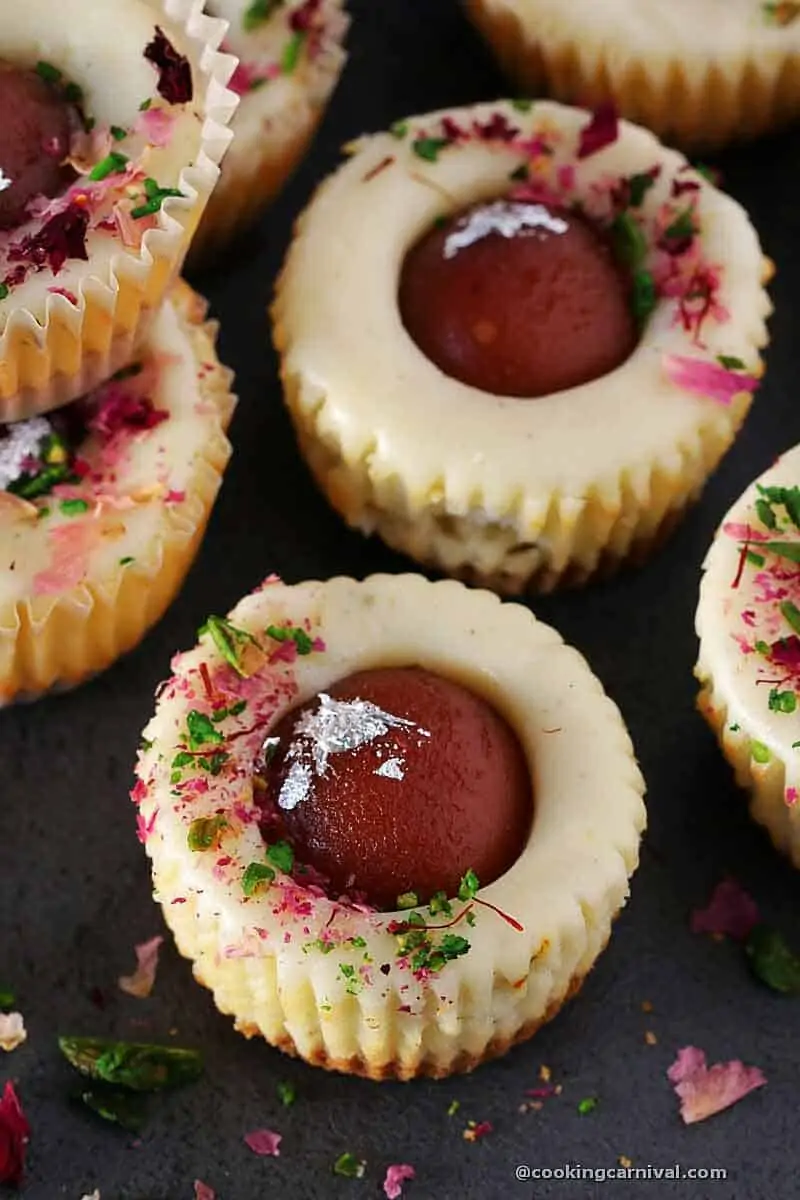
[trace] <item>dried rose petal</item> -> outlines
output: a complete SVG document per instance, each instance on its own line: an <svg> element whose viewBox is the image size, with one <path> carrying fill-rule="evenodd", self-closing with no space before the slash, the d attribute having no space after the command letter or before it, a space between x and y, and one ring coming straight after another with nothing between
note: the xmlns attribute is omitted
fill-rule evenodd
<svg viewBox="0 0 800 1200"><path fill-rule="evenodd" d="M712 400L724 406L729 406L735 397L743 393L752 394L758 386L760 381L758 377L745 373L728 369L720 364L684 356L665 354L663 364L666 375L673 383L687 391Z"/></svg>
<svg viewBox="0 0 800 1200"><path fill-rule="evenodd" d="M5 1014L0 1012L0 1049L7 1052L11 1052L26 1041L27 1035L22 1016L18 1011Z"/></svg>
<svg viewBox="0 0 800 1200"><path fill-rule="evenodd" d="M132 133L143 135L152 146L163 147L169 143L176 120L176 115L162 108L152 106L140 113L133 127Z"/></svg>
<svg viewBox="0 0 800 1200"><path fill-rule="evenodd" d="M0 1103L0 1184L20 1185L24 1171L26 1149L30 1134L30 1127L21 1107L12 1083L7 1081Z"/></svg>
<svg viewBox="0 0 800 1200"><path fill-rule="evenodd" d="M509 121L505 114L497 112L486 122L475 122L474 127L475 132L479 138L488 140L513 141L520 131Z"/></svg>
<svg viewBox="0 0 800 1200"><path fill-rule="evenodd" d="M200 1180L194 1180L194 1191L195 1195L194 1200L216 1200L216 1192L208 1185Z"/></svg>
<svg viewBox="0 0 800 1200"><path fill-rule="evenodd" d="M790 671L800 670L800 639L794 633L773 643L770 647L770 662L777 666L785 668Z"/></svg>
<svg viewBox="0 0 800 1200"><path fill-rule="evenodd" d="M88 260L86 237L89 221L89 213L85 206L72 202L68 207L50 217L37 234L25 236L20 242L8 246L7 253L8 261L25 265L35 270L42 270L49 267L55 275L68 259ZM7 276L5 281L8 287L22 281L13 272L14 278Z"/></svg>
<svg viewBox="0 0 800 1200"><path fill-rule="evenodd" d="M94 399L95 409L88 421L88 428L107 442L122 430L148 430L166 420L169 414L164 410L156 410L151 399L136 394L130 382L112 380L95 393Z"/></svg>
<svg viewBox="0 0 800 1200"><path fill-rule="evenodd" d="M472 1142L477 1141L493 1132L493 1125L488 1121L483 1121L478 1123L470 1121L467 1127L463 1132L463 1139Z"/></svg>
<svg viewBox="0 0 800 1200"><path fill-rule="evenodd" d="M279 1156L280 1152L279 1147L282 1140L282 1135L266 1128L253 1131L244 1135L244 1140L248 1147L256 1154L260 1156Z"/></svg>
<svg viewBox="0 0 800 1200"><path fill-rule="evenodd" d="M388 1167L383 1185L383 1191L388 1200L398 1200L402 1193L404 1181L413 1180L415 1176L415 1169L409 1164L393 1164Z"/></svg>
<svg viewBox="0 0 800 1200"><path fill-rule="evenodd" d="M727 879L722 881L716 886L706 908L696 910L691 914L690 927L693 933L723 934L738 940L745 940L759 920L759 912L755 901L734 879Z"/></svg>
<svg viewBox="0 0 800 1200"><path fill-rule="evenodd" d="M746 1066L739 1060L715 1064L711 1068L707 1068L705 1052L695 1047L684 1047L679 1052L676 1060L666 1073L681 1101L681 1116L685 1124L701 1121L735 1104L751 1091L767 1083L766 1077L759 1068Z"/></svg>
<svg viewBox="0 0 800 1200"><path fill-rule="evenodd" d="M157 91L171 104L178 104L190 102L193 96L193 85L190 61L175 49L159 26L156 26L154 39L145 47L144 57L156 67L159 73Z"/></svg>
<svg viewBox="0 0 800 1200"><path fill-rule="evenodd" d="M118 982L120 989L129 994L138 998L144 998L150 995L154 985L160 949L163 942L163 936L156 936L151 939L134 947L137 959L137 969L132 975L119 977Z"/></svg>
<svg viewBox="0 0 800 1200"><path fill-rule="evenodd" d="M304 0L306 1L291 13L289 20L289 24L292 32L307 33L312 27L321 7L322 0Z"/></svg>
<svg viewBox="0 0 800 1200"><path fill-rule="evenodd" d="M615 142L618 136L618 122L616 110L612 103L603 103L593 113L589 123L581 130L577 155L578 159L583 159L596 153Z"/></svg>

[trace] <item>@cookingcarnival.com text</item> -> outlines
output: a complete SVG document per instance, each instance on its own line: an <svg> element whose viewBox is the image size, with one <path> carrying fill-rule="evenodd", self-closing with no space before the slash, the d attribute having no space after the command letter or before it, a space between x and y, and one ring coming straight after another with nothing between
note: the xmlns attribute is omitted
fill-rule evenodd
<svg viewBox="0 0 800 1200"><path fill-rule="evenodd" d="M621 1164L607 1167L597 1166L587 1166L577 1163L565 1163L554 1167L520 1164L515 1167L515 1176L518 1181L589 1181L601 1183L612 1180L663 1181L722 1181L728 1178L727 1169L719 1167L688 1167L676 1162L668 1166Z"/></svg>

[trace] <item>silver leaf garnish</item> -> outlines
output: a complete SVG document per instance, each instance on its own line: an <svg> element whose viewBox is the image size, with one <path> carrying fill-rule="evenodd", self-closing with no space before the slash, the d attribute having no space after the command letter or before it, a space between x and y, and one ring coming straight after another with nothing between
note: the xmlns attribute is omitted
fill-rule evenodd
<svg viewBox="0 0 800 1200"><path fill-rule="evenodd" d="M311 789L313 771L311 766L300 761L294 761L284 780L279 793L278 806L287 811L293 810L303 800L307 797Z"/></svg>
<svg viewBox="0 0 800 1200"><path fill-rule="evenodd" d="M324 775L331 754L359 749L396 728L416 729L424 736L431 736L428 732L419 728L414 721L398 717L381 709L372 702L358 699L341 701L335 700L325 693L320 693L318 710L304 713L295 729L295 736L302 735L311 740L314 768L319 775Z"/></svg>
<svg viewBox="0 0 800 1200"><path fill-rule="evenodd" d="M405 775L404 768L405 763L403 757L393 757L384 761L375 769L374 774L378 776L400 781L404 779Z"/></svg>
<svg viewBox="0 0 800 1200"><path fill-rule="evenodd" d="M494 233L508 239L519 235L528 236L544 231L556 234L565 234L569 227L564 219L553 215L543 204L513 204L500 200L476 210L446 238L443 252L446 260L455 257L459 250L464 249Z"/></svg>
<svg viewBox="0 0 800 1200"><path fill-rule="evenodd" d="M38 460L42 441L53 432L52 426L45 418L35 417L7 426L6 437L0 437L0 489L4 489L25 473L25 465L30 460Z"/></svg>
<svg viewBox="0 0 800 1200"><path fill-rule="evenodd" d="M387 712L371 702L358 699L338 701L325 693L319 693L317 709L305 712L297 722L286 758L291 765L280 790L277 803L284 811L293 809L310 794L314 775L321 777L326 773L332 755L356 750L399 728L416 730L420 737L430 737L430 733L412 721ZM375 772L389 778L403 779L403 761L396 757L387 759Z"/></svg>

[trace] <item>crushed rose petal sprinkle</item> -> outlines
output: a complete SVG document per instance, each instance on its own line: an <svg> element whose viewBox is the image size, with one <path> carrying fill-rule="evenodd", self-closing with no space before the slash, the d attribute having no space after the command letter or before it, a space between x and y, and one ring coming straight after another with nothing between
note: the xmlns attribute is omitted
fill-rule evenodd
<svg viewBox="0 0 800 1200"><path fill-rule="evenodd" d="M194 1180L194 1200L216 1200L216 1192L207 1184L200 1180Z"/></svg>
<svg viewBox="0 0 800 1200"><path fill-rule="evenodd" d="M0 1102L0 1183L18 1187L24 1175L26 1151L30 1135L30 1128L12 1083L7 1081Z"/></svg>
<svg viewBox="0 0 800 1200"><path fill-rule="evenodd" d="M668 1078L681 1102L680 1111L684 1124L696 1123L716 1114L738 1102L750 1092L766 1084L766 1077L759 1068L746 1066L738 1060L707 1066L705 1053L697 1047L688 1046L679 1050L677 1058L667 1072Z"/></svg>
<svg viewBox="0 0 800 1200"><path fill-rule="evenodd" d="M120 976L118 982L120 989L130 995L139 998L146 998L151 994L154 984L158 963L160 948L164 940L163 936L158 935L145 942L135 946L137 965L135 972L129 976Z"/></svg>
<svg viewBox="0 0 800 1200"><path fill-rule="evenodd" d="M193 99L193 87L191 66L187 58L179 53L170 42L160 27L156 25L154 38L145 48L144 57L155 66L159 73L158 92L171 104L187 103Z"/></svg>
<svg viewBox="0 0 800 1200"><path fill-rule="evenodd" d="M475 1142L493 1132L493 1125L488 1121L477 1122L470 1120L462 1135L465 1141Z"/></svg>
<svg viewBox="0 0 800 1200"><path fill-rule="evenodd" d="M726 879L717 884L705 908L697 909L691 914L690 926L693 933L724 934L736 940L745 940L760 919L758 906L751 896L734 879Z"/></svg>
<svg viewBox="0 0 800 1200"><path fill-rule="evenodd" d="M738 543L738 566L730 585L733 591L747 582L747 593L737 612L743 627L731 631L731 636L741 654L748 656L755 671L765 709L778 721L791 723L791 716L800 709L800 544L800 486L788 484L756 483L748 512L749 520L725 521L722 533ZM769 762L770 749L764 744L751 739L751 754L758 762ZM797 786L788 780L784 793L785 803L790 807L797 802ZM730 732L739 732L738 724Z"/></svg>
<svg viewBox="0 0 800 1200"><path fill-rule="evenodd" d="M702 171L684 163L656 194L662 199L644 210L644 199L663 174L663 164L656 163L628 178L610 176L593 180L586 189L579 188L581 162L613 144L619 138L619 126L613 105L600 105L580 131L571 156L563 132L544 122L532 132L518 128L502 109L487 118L466 123L447 114L430 128L400 120L389 131L394 140L407 139L413 155L432 165L451 149L476 139L500 145L520 154L521 161L508 177L513 183L508 198L564 208L578 204L583 212L610 230L631 272L631 308L641 328L656 307L669 301L673 324L683 329L697 348L708 353L702 337L708 323L724 324L731 317L720 298L724 280L720 266L706 259L702 222L703 190L711 184ZM752 394L759 379L729 365L739 360L732 355L709 361L675 357L666 363L667 374L682 373L687 390L727 406L738 393Z"/></svg>
<svg viewBox="0 0 800 1200"><path fill-rule="evenodd" d="M282 1139L282 1135L266 1128L262 1128L244 1134L244 1141L251 1151L260 1156L271 1156L275 1157L280 1155L280 1146Z"/></svg>
<svg viewBox="0 0 800 1200"><path fill-rule="evenodd" d="M415 1168L408 1164L392 1164L387 1169L383 1185L383 1191L388 1200L397 1200L403 1194L403 1183L415 1179Z"/></svg>
<svg viewBox="0 0 800 1200"><path fill-rule="evenodd" d="M737 370L729 369L719 364L690 357L667 354L664 358L664 371L670 381L685 390L710 399L728 408L738 395L751 394L758 388L760 380L757 376Z"/></svg>
<svg viewBox="0 0 800 1200"><path fill-rule="evenodd" d="M580 160L591 156L615 142L618 137L618 122L616 110L613 104L608 103L598 106L589 123L583 128L581 132L577 155Z"/></svg>

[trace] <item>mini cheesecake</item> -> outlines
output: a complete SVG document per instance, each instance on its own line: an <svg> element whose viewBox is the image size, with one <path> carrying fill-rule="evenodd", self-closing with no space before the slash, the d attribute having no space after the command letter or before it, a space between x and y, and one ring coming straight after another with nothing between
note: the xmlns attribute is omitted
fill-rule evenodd
<svg viewBox="0 0 800 1200"><path fill-rule="evenodd" d="M0 98L6 115L0 129L0 421L18 421L69 403L101 383L135 355L149 323L181 268L192 235L218 176L218 164L231 137L226 127L237 100L224 86L235 60L216 52L225 25L202 15L202 0L122 0L100 5L91 0L28 0L6 6L0 31Z"/></svg>
<svg viewBox="0 0 800 1200"><path fill-rule="evenodd" d="M581 656L526 610L452 581L430 583L417 575L283 585L273 576L225 617L208 617L195 650L176 656L143 739L132 796L158 899L180 950L238 1029L321 1066L378 1079L441 1076L470 1069L534 1033L578 988L610 936L612 922L627 897L645 819L643 784L622 719Z"/></svg>
<svg viewBox="0 0 800 1200"><path fill-rule="evenodd" d="M342 45L350 22L342 0L208 0L207 11L229 22L225 47L240 60L229 85L241 99L232 123L234 141L191 248L192 263L218 255L234 238L244 232L282 188L310 146L347 59Z"/></svg>
<svg viewBox="0 0 800 1200"><path fill-rule="evenodd" d="M715 732L740 785L749 791L752 817L767 829L776 847L800 867L800 601L800 450L796 447L780 457L730 508L706 557L696 623L700 644L696 674L701 684L698 706Z"/></svg>
<svg viewBox="0 0 800 1200"><path fill-rule="evenodd" d="M467 11L504 68L528 95L543 91L562 101L595 105L611 100L623 117L645 125L667 141L693 153L721 148L727 142L760 136L800 116L800 5L794 0L640 0L569 0L465 0Z"/></svg>
<svg viewBox="0 0 800 1200"><path fill-rule="evenodd" d="M763 285L771 270L744 210L681 157L643 129L617 121L612 113L521 102L485 104L415 117L352 144L345 164L322 185L299 221L276 291L273 319L286 400L302 452L326 496L349 524L438 570L509 593L580 583L647 554L680 518L736 436L760 379L770 303Z"/></svg>
<svg viewBox="0 0 800 1200"><path fill-rule="evenodd" d="M101 387L56 412L0 428L0 704L32 698L49 689L75 686L135 646L173 599L197 551L232 449L225 434L234 408L230 372L219 364L215 350L216 326L205 321L206 303L183 283L177 283L151 325L138 357Z"/></svg>

